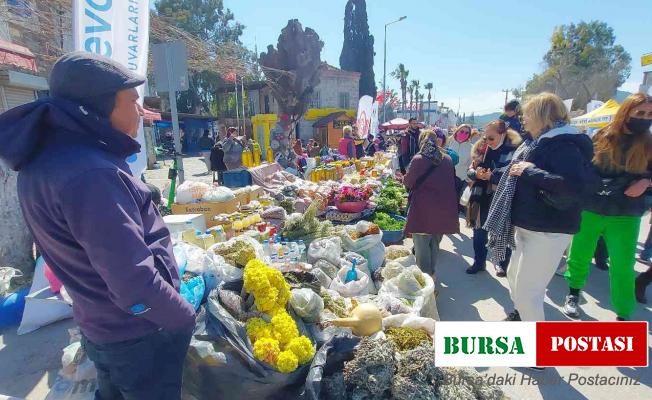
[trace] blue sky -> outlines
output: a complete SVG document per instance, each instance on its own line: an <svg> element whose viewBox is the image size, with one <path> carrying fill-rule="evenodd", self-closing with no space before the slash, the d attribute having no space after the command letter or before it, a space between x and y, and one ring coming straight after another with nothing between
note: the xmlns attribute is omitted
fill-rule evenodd
<svg viewBox="0 0 652 400"><path fill-rule="evenodd" d="M632 75L622 88L629 91L637 90L642 78L639 56L652 50L652 0L599 1L591 0L528 0L524 1L456 0L367 0L367 9L370 28L376 42L375 72L377 82L382 81L383 67L383 38L384 24L405 15L407 19L388 28L387 45L388 88L399 89L399 84L388 74L402 61L410 71L410 79L420 79L421 85L432 81L436 89L436 98L455 110L460 97L461 112L483 114L499 110L505 100L501 90L523 85L532 74L541 70L542 57L549 47L549 39L555 26L571 22L605 20L615 31L617 40L632 56ZM225 5L233 11L237 20L247 26L241 41L252 50L257 43L259 52L264 50L268 44L276 44L278 36L288 19L297 18L305 26L315 29L325 44L322 54L322 59L338 67L342 43L345 0L224 0Z"/></svg>

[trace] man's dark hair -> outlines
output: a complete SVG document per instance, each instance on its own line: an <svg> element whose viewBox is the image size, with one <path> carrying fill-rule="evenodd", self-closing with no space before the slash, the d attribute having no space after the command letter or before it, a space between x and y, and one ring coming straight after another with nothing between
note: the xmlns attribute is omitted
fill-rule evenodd
<svg viewBox="0 0 652 400"><path fill-rule="evenodd" d="M517 100L512 100L507 103L506 103L504 107L504 111L512 111L518 113L518 112L520 109L520 102Z"/></svg>
<svg viewBox="0 0 652 400"><path fill-rule="evenodd" d="M417 120L416 118L412 117L410 118L409 118L408 122L411 123L412 121L416 122Z"/></svg>

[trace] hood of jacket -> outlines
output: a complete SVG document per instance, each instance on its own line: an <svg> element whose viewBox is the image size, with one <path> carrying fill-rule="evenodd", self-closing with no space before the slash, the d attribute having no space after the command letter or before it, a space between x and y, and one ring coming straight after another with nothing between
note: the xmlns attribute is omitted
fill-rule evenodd
<svg viewBox="0 0 652 400"><path fill-rule="evenodd" d="M114 154L119 157L126 158L140 151L140 144L134 139L125 134L114 129L108 119L101 117L80 105L63 99L46 98L14 108L0 115L0 159L8 165L13 171L18 171L24 166L41 150L49 144L58 143L84 144L97 147Z"/></svg>
<svg viewBox="0 0 652 400"><path fill-rule="evenodd" d="M590 137L586 134L581 132L576 128L570 125L564 125L550 130L539 137L539 146L545 146L554 144L563 141L574 143L579 149L583 156L590 161L593 157L593 143Z"/></svg>

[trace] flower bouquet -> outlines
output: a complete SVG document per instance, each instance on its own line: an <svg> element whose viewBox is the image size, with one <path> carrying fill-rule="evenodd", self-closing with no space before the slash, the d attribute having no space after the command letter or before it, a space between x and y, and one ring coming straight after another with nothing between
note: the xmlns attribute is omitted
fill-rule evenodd
<svg viewBox="0 0 652 400"><path fill-rule="evenodd" d="M373 194L373 190L367 186L361 189L356 188L352 186L342 186L340 189L331 193L332 200L339 211L347 213L359 213L367 208L369 199Z"/></svg>

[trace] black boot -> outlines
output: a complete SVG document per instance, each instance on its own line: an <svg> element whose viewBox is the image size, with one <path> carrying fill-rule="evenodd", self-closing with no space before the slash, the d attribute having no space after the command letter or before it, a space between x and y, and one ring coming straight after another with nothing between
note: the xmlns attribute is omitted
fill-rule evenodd
<svg viewBox="0 0 652 400"><path fill-rule="evenodd" d="M521 321L520 315L518 311L516 310L515 310L509 314L503 321L511 321L509 322L517 321Z"/></svg>
<svg viewBox="0 0 652 400"><path fill-rule="evenodd" d="M638 302L643 304L647 304L647 299L645 294L647 286L649 285L652 280L652 266L646 272L642 273L636 278L635 285L635 292L636 298Z"/></svg>

